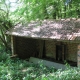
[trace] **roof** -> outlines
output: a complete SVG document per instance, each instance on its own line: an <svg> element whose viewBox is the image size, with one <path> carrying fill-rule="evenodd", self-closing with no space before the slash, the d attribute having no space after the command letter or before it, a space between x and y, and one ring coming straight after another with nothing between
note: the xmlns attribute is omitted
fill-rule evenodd
<svg viewBox="0 0 80 80"><path fill-rule="evenodd" d="M36 38L40 39L38 38L45 39L50 39L65 40L80 40L80 19L62 19L60 20L46 20L36 21L32 21L29 23L23 24L25 25L21 24L18 24L12 28L8 31L7 32L8 35L20 36L23 37Z"/></svg>

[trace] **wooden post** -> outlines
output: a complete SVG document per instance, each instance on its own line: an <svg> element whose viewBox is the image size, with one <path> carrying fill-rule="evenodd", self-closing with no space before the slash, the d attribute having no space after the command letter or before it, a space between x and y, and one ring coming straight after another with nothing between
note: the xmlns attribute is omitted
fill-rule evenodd
<svg viewBox="0 0 80 80"><path fill-rule="evenodd" d="M17 56L16 53L15 47L16 49L15 44L15 37L13 36L11 36L11 46L12 52L12 56Z"/></svg>
<svg viewBox="0 0 80 80"><path fill-rule="evenodd" d="M78 46L77 58L77 66L80 67L80 43Z"/></svg>
<svg viewBox="0 0 80 80"><path fill-rule="evenodd" d="M14 49L13 42L14 44L13 40L13 36L11 36L11 43L12 55L14 55Z"/></svg>

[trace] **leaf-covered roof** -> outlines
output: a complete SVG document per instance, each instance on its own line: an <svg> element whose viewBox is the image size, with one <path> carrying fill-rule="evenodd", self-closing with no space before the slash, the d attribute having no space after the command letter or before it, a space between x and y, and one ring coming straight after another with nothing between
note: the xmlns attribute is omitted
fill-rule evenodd
<svg viewBox="0 0 80 80"><path fill-rule="evenodd" d="M25 37L34 38L49 39L65 40L80 40L80 19L63 19L59 20L48 20L34 21L29 22L31 23L22 24L18 24L12 28L8 31L7 30L7 34L17 36Z"/></svg>

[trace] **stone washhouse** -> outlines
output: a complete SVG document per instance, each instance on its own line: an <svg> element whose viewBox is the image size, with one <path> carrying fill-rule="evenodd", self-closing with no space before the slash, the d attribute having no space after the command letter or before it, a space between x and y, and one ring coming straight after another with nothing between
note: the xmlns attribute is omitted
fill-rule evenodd
<svg viewBox="0 0 80 80"><path fill-rule="evenodd" d="M80 19L63 19L59 20L42 20L38 21L40 20L35 21L27 22L23 24L20 24L20 23L16 25L12 28L7 31L6 34L10 35L11 37L11 43L12 51L12 55L16 55L17 54L19 58L25 59L29 59L30 57L34 57L40 59L51 61L59 64L64 64L65 61L69 63L72 66L78 66L79 68L80 64ZM53 62L52 64L54 64Z"/></svg>

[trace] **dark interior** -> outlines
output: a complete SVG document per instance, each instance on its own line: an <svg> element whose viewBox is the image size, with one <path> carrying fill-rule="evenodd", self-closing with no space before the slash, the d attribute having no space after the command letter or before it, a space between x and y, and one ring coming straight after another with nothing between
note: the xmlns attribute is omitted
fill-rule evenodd
<svg viewBox="0 0 80 80"><path fill-rule="evenodd" d="M45 40L40 40L36 39L26 38L16 37L16 47L15 45L16 49L15 47L16 51L17 55L18 53L19 58L24 59L30 58L31 57L35 57L47 60L52 61L58 63L65 64L65 61L72 66L77 66L77 62L70 61L66 60L66 56L65 55L67 50L65 49L67 49L66 46L67 45L62 44L56 45L56 59L52 58L46 56L45 44Z"/></svg>

